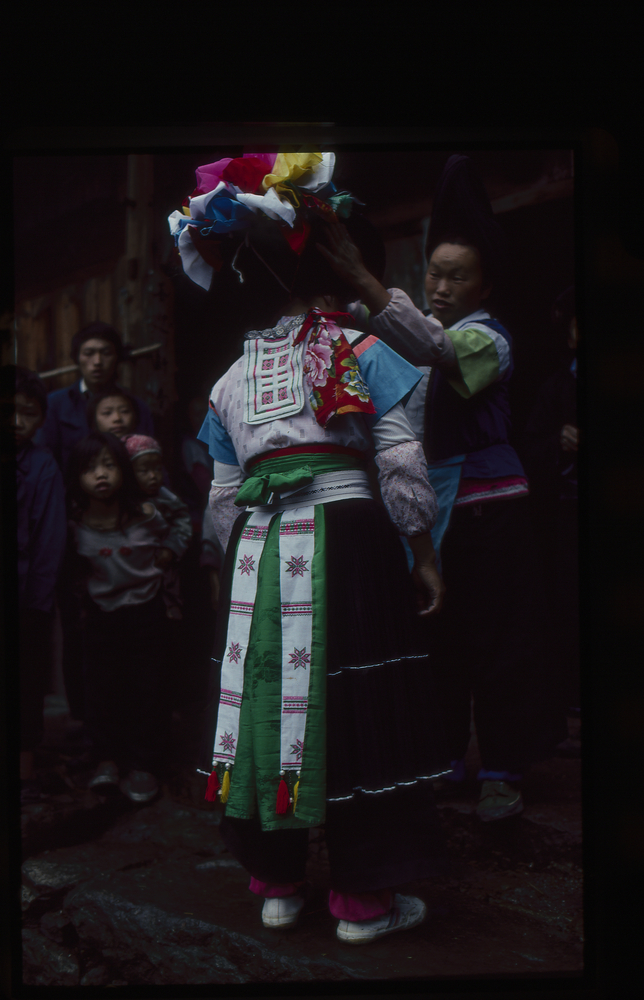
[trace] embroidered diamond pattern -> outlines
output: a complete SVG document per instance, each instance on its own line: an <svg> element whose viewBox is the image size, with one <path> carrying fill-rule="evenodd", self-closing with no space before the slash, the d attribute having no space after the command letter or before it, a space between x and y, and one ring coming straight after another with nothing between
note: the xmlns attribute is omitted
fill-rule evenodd
<svg viewBox="0 0 644 1000"><path fill-rule="evenodd" d="M255 571L254 559L252 555L244 555L240 561L238 569L240 570L242 575L246 574L250 576L251 571Z"/></svg>
<svg viewBox="0 0 644 1000"><path fill-rule="evenodd" d="M262 370L271 370L274 365L274 359L272 358L262 360Z"/></svg>
<svg viewBox="0 0 644 1000"><path fill-rule="evenodd" d="M291 573L292 579L296 576L304 576L304 573L309 571L306 564L309 560L304 559L303 555L294 557L286 563L287 569Z"/></svg>
<svg viewBox="0 0 644 1000"><path fill-rule="evenodd" d="M300 650L294 647L294 651L290 654L290 664L294 665L295 670L301 666L304 670L309 663L310 665L311 654L306 652L306 646Z"/></svg>
<svg viewBox="0 0 644 1000"><path fill-rule="evenodd" d="M228 653L228 658L230 662L238 663L240 659L241 655L241 644L233 642L229 648Z"/></svg>
<svg viewBox="0 0 644 1000"><path fill-rule="evenodd" d="M279 400L283 400L287 398L288 396L288 390L285 388L280 388L278 392L278 398Z"/></svg>
<svg viewBox="0 0 644 1000"><path fill-rule="evenodd" d="M302 757L303 747L303 742L298 738L294 744L290 744L291 748L291 754L296 756L296 760L300 761Z"/></svg>
<svg viewBox="0 0 644 1000"><path fill-rule="evenodd" d="M235 743L236 741L232 734L225 732L224 731L224 735L220 738L220 744L223 750L232 752L235 748Z"/></svg>
<svg viewBox="0 0 644 1000"><path fill-rule="evenodd" d="M266 405L273 402L273 392L271 391L262 393L262 403Z"/></svg>

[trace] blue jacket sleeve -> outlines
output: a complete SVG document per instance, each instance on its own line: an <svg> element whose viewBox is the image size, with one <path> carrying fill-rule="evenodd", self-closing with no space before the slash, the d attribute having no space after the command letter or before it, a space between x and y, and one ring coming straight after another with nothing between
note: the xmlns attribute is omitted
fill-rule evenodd
<svg viewBox="0 0 644 1000"><path fill-rule="evenodd" d="M39 429L33 439L33 443L42 447L46 447L50 450L59 466L62 470L62 447L61 432L58 409L58 398L51 394L48 399L48 403L47 412L43 426Z"/></svg>
<svg viewBox="0 0 644 1000"><path fill-rule="evenodd" d="M137 429L137 433L154 438L155 432L153 417L148 407L141 399L137 397L137 402L139 407L140 417Z"/></svg>
<svg viewBox="0 0 644 1000"><path fill-rule="evenodd" d="M228 465L240 465L231 439L224 427L212 404L210 404L208 413L200 430L197 439L207 444L210 456L216 461Z"/></svg>
<svg viewBox="0 0 644 1000"><path fill-rule="evenodd" d="M48 460L42 468L29 517L29 547L30 551L29 568L25 597L25 607L45 611L52 611L54 592L66 545L67 529L65 506L65 496L61 472L51 457L47 456Z"/></svg>
<svg viewBox="0 0 644 1000"><path fill-rule="evenodd" d="M352 347L362 375L369 388L372 401L376 409L376 414L370 418L374 423L380 419L399 402L406 403L423 374L402 358L382 341L373 336L369 336Z"/></svg>

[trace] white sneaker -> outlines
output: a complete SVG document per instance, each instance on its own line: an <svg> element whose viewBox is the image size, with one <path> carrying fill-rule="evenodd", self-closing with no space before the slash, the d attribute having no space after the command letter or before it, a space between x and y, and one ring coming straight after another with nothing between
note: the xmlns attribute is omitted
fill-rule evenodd
<svg viewBox="0 0 644 1000"><path fill-rule="evenodd" d="M479 802L476 808L476 814L480 820L487 822L504 819L522 813L524 806L521 792L505 781L483 781L480 796Z"/></svg>
<svg viewBox="0 0 644 1000"><path fill-rule="evenodd" d="M387 934L400 930L410 929L421 923L426 918L427 908L423 901L416 897L395 894L393 907L389 912L381 916L359 922L353 922L342 920L338 923L337 936L341 941L354 944L361 944L370 942Z"/></svg>
<svg viewBox="0 0 644 1000"><path fill-rule="evenodd" d="M98 766L94 774L89 782L88 787L102 793L115 788L118 789L119 781L119 770L117 764L113 761L102 761Z"/></svg>
<svg viewBox="0 0 644 1000"><path fill-rule="evenodd" d="M151 774L147 772L132 770L123 781L120 782L120 788L123 794L127 796L132 802L139 803L146 803L152 800L158 794L159 788L156 778Z"/></svg>
<svg viewBox="0 0 644 1000"><path fill-rule="evenodd" d="M262 911L262 922L265 927L276 929L287 929L296 925L305 901L303 897L299 895L294 896L266 898Z"/></svg>

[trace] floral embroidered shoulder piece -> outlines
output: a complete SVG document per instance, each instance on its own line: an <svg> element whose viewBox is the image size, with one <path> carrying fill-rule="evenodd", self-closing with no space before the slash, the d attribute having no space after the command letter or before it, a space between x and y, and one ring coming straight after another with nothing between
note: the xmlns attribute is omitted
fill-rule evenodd
<svg viewBox="0 0 644 1000"><path fill-rule="evenodd" d="M345 313L325 313L313 308L306 316L283 317L273 330L247 332L245 347L245 366L246 386L244 419L247 424L257 424L297 414L302 410L304 403L304 386L308 389L309 402L318 423L324 427L334 415L346 413L376 414L368 386L361 374L358 361L342 330L335 321ZM303 355L302 351L308 331L312 331Z"/></svg>

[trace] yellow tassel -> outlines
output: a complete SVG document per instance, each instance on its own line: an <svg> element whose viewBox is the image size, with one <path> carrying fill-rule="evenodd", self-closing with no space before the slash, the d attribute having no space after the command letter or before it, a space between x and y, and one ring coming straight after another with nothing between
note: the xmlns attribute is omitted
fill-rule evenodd
<svg viewBox="0 0 644 1000"><path fill-rule="evenodd" d="M297 804L297 803L299 783L299 779L295 784L294 786L293 793L293 810L294 812Z"/></svg>
<svg viewBox="0 0 644 1000"><path fill-rule="evenodd" d="M220 800L223 804L227 801L229 793L230 785L230 772L226 769L223 779Z"/></svg>

